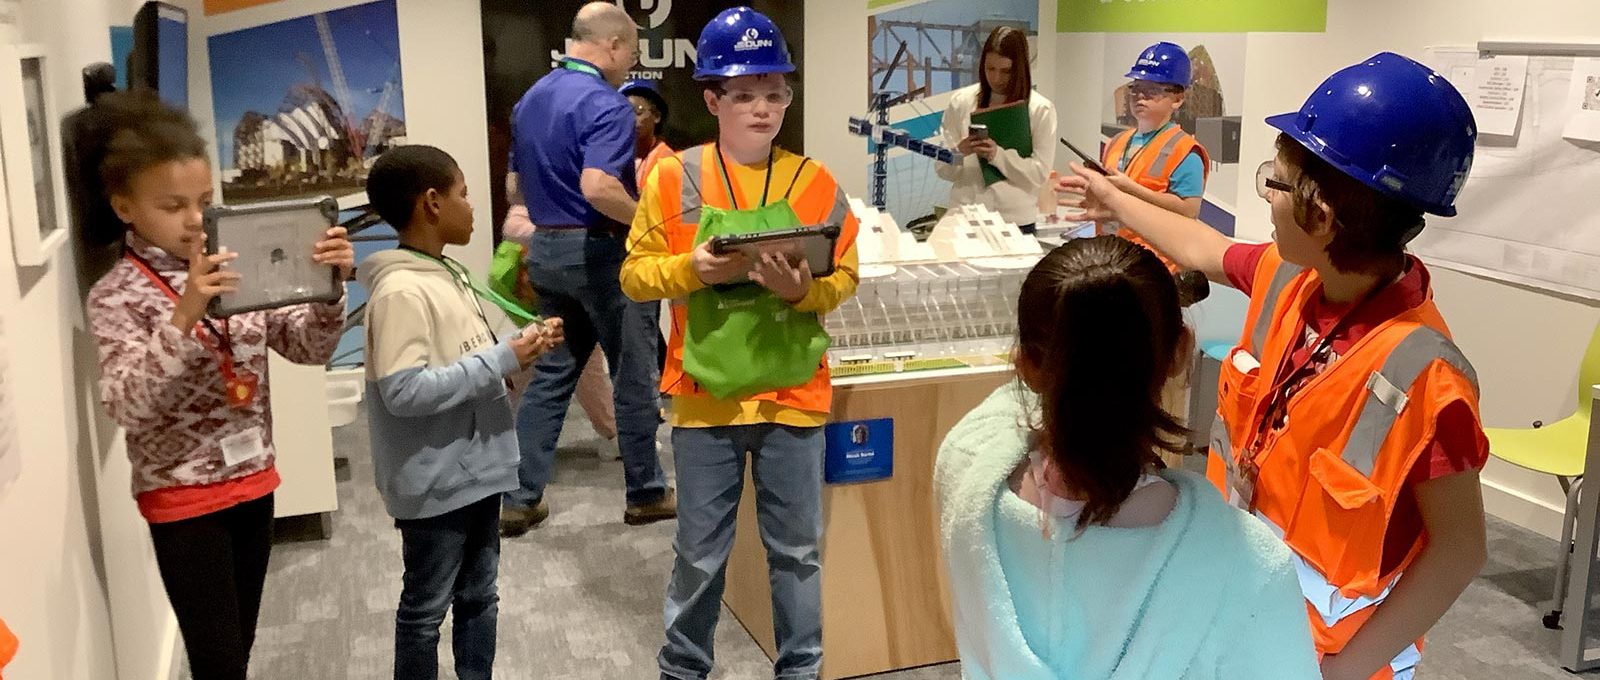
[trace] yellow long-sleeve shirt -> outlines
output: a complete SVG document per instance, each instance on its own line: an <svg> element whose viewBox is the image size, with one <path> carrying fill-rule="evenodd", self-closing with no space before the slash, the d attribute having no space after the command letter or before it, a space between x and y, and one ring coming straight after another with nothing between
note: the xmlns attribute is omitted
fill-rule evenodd
<svg viewBox="0 0 1600 680"><path fill-rule="evenodd" d="M675 252L669 247L657 178L663 165L677 162L668 160L659 163L641 188L639 206L627 242L630 251L622 267L620 280L624 293L637 301L670 300L677 306L691 293L706 287L693 268L690 251ZM704 394L673 396L672 425L691 428L772 423L799 427L817 427L826 422L828 414L797 409L773 402L750 400L722 400ZM858 253L852 239L830 275L815 279L805 297L794 305L797 311L827 314L855 293L859 278ZM819 178L833 181L826 169L813 159L801 171L802 156L775 148L770 175L769 203L783 198L794 178L793 197ZM727 169L739 207L759 206L769 173L766 162L750 166L729 162ZM700 184L707 201L724 202L726 194L721 182ZM857 229L849 228L845 232L853 235ZM853 223L853 214L845 218Z"/></svg>

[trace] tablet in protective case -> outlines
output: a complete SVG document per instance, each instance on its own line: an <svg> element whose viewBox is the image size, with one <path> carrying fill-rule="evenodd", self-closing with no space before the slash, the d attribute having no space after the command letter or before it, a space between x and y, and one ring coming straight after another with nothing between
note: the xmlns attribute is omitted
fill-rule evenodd
<svg viewBox="0 0 1600 680"><path fill-rule="evenodd" d="M802 258L809 264L813 276L819 278L831 275L835 267L834 253L842 228L834 225L826 225L760 232L735 236L721 236L713 239L712 247L713 253L743 252L751 262L758 261L762 253L785 254L793 265L798 265ZM736 285L749 282L748 272L732 284Z"/></svg>
<svg viewBox="0 0 1600 680"><path fill-rule="evenodd" d="M337 202L328 196L236 206L211 206L204 214L208 253L237 252L237 259L225 266L241 275L238 292L212 298L209 312L219 317L310 302L333 302L342 298L343 292L336 267L317 263L313 259L315 244L321 241L338 216Z"/></svg>

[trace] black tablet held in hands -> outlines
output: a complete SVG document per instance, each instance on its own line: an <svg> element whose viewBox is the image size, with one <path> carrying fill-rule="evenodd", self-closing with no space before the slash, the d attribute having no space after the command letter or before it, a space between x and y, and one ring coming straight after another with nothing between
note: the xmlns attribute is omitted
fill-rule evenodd
<svg viewBox="0 0 1600 680"><path fill-rule="evenodd" d="M316 301L333 302L343 297L343 287L336 267L315 262L313 258L315 245L324 239L338 218L338 205L330 196L234 206L215 205L204 211L207 253L232 252L238 257L224 266L240 274L239 291L213 298L208 311L219 317Z"/></svg>
<svg viewBox="0 0 1600 680"><path fill-rule="evenodd" d="M798 266L802 262L809 263L812 276L819 277L831 275L835 267L834 250L843 229L837 225L824 225L771 231L731 236L720 236L711 238L711 250L714 254L723 255L735 252L742 252L752 263L759 260L763 254L776 254L786 257L791 265ZM747 274L733 283L743 283L748 281Z"/></svg>
<svg viewBox="0 0 1600 680"><path fill-rule="evenodd" d="M1093 171L1103 175L1109 175L1109 172L1101 165L1097 159L1091 157L1064 138L1060 138L1059 141L1075 154L1082 159L1083 165Z"/></svg>

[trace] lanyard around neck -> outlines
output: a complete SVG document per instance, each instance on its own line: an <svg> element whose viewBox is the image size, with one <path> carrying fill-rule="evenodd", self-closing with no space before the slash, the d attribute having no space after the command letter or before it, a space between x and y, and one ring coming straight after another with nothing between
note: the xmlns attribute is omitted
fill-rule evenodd
<svg viewBox="0 0 1600 680"><path fill-rule="evenodd" d="M1122 164L1118 171L1124 171L1132 165L1132 160L1135 160L1149 148L1154 140L1174 124L1173 120L1168 122L1151 133L1148 139L1135 150L1132 145L1132 136L1130 136L1129 143L1124 149L1121 160ZM1138 136L1137 130L1133 136ZM1130 160L1130 151L1132 158Z"/></svg>
<svg viewBox="0 0 1600 680"><path fill-rule="evenodd" d="M517 308L521 306L508 300L497 292L474 282L465 267L448 258L436 257L412 246L401 244L399 248L408 252L419 259L435 262L448 271L456 282L474 294L474 302L480 319L490 329L491 337L497 338L479 301L488 300L504 311L508 305Z"/></svg>
<svg viewBox="0 0 1600 680"><path fill-rule="evenodd" d="M717 156L718 164L724 179L725 186L730 199L730 207L734 210L739 210L738 202L723 154L720 149L720 141L714 145ZM766 170L761 200L759 207L766 207L770 188L770 183L772 176L775 147L769 147Z"/></svg>
<svg viewBox="0 0 1600 680"><path fill-rule="evenodd" d="M569 57L561 60L561 67L567 70L593 75L597 77L603 77L600 71L595 67L586 63L576 61Z"/></svg>
<svg viewBox="0 0 1600 680"><path fill-rule="evenodd" d="M233 354L231 348L231 333L225 320L220 331L208 317L203 317L195 330L203 326L216 341L216 346L212 349L219 354L221 369L225 375L232 377ZM162 277L158 274L150 263L130 248L125 248L124 256L131 262L176 305L182 299L178 292Z"/></svg>

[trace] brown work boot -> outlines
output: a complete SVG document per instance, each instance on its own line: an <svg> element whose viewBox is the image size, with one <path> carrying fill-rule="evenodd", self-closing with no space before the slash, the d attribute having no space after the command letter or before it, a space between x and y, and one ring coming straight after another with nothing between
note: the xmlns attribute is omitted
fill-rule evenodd
<svg viewBox="0 0 1600 680"><path fill-rule="evenodd" d="M660 500L651 503L635 506L630 506L625 510L624 519L625 524L635 526L645 525L659 521L677 518L675 489L668 487Z"/></svg>
<svg viewBox="0 0 1600 680"><path fill-rule="evenodd" d="M542 499L533 508L518 508L502 507L499 529L501 537L508 538L515 538L521 536L547 519L550 513L547 503Z"/></svg>

